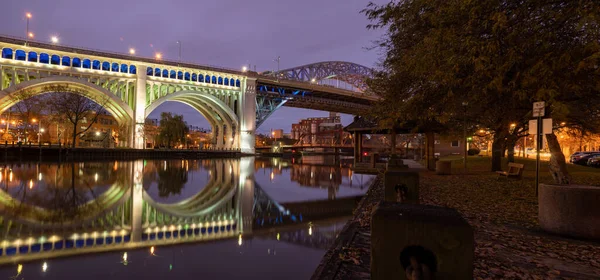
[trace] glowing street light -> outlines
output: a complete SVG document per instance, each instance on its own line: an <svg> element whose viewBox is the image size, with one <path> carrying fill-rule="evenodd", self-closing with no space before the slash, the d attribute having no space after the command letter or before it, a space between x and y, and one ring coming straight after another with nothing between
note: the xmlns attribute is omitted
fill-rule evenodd
<svg viewBox="0 0 600 280"><path fill-rule="evenodd" d="M312 83L316 83L316 79L314 78L312 78L311 81Z"/></svg>
<svg viewBox="0 0 600 280"><path fill-rule="evenodd" d="M162 59L162 54L158 52L158 53L155 54L155 58L158 60Z"/></svg>
<svg viewBox="0 0 600 280"><path fill-rule="evenodd" d="M243 66L242 68L242 72L246 72L248 70L247 66Z"/></svg>
<svg viewBox="0 0 600 280"><path fill-rule="evenodd" d="M33 33L30 33L29 30L29 21L32 17L32 14L28 12L26 14L26 36L29 38L33 38ZM27 41L26 40L25 45L27 45Z"/></svg>
<svg viewBox="0 0 600 280"><path fill-rule="evenodd" d="M57 44L59 42L59 38L56 36L51 36L51 38L50 38L52 43L55 44Z"/></svg>
<svg viewBox="0 0 600 280"><path fill-rule="evenodd" d="M134 55L136 52L134 48L130 48L129 50L129 54Z"/></svg>

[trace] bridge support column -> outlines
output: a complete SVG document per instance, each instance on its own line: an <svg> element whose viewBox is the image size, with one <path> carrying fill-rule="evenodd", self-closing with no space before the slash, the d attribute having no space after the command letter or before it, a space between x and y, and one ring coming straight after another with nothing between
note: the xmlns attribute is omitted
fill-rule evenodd
<svg viewBox="0 0 600 280"><path fill-rule="evenodd" d="M133 171L132 198L131 229L131 240L134 242L141 241L142 233L142 221L143 199L143 160L138 160L134 162L132 167Z"/></svg>
<svg viewBox="0 0 600 280"><path fill-rule="evenodd" d="M145 120L146 96L146 81L147 77L146 72L146 65L136 65L137 69L136 90L135 94L134 115L134 123L130 132L133 137L132 147L138 149L143 149L145 144L144 141L143 132Z"/></svg>
<svg viewBox="0 0 600 280"><path fill-rule="evenodd" d="M241 101L238 110L240 118L240 144L241 152L253 154L255 151L255 141L256 119L256 79L252 78L247 78L245 87L241 97Z"/></svg>
<svg viewBox="0 0 600 280"><path fill-rule="evenodd" d="M238 191L240 199L238 203L240 211L238 217L238 228L241 233L246 234L252 234L253 215L254 197L255 186L254 175L254 157L241 157L239 164L239 181Z"/></svg>

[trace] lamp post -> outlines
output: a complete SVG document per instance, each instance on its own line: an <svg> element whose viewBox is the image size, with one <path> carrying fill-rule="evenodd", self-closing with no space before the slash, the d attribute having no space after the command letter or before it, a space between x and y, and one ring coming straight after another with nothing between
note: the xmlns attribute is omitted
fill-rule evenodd
<svg viewBox="0 0 600 280"><path fill-rule="evenodd" d="M38 145L41 145L40 139L41 137L41 133L44 132L43 128L41 128L41 118L38 123L38 120L34 118L33 120L32 118L32 122L35 123L39 124L38 125Z"/></svg>
<svg viewBox="0 0 600 280"><path fill-rule="evenodd" d="M182 42L178 40L177 43L179 47L178 61L179 65L181 62L181 58L182 46Z"/></svg>
<svg viewBox="0 0 600 280"><path fill-rule="evenodd" d="M32 14L28 12L26 14L26 40L25 45L29 44L28 43L28 39L31 35L29 31L29 21L32 16Z"/></svg>
<svg viewBox="0 0 600 280"><path fill-rule="evenodd" d="M466 119L468 102L463 100L462 105L464 107L463 122L463 128L464 152L464 171L465 175L467 171L467 153L468 153L467 149L467 145L466 126Z"/></svg>
<svg viewBox="0 0 600 280"><path fill-rule="evenodd" d="M273 60L277 62L277 73L276 71L277 80L277 82L279 78L280 64L280 56L279 56L275 59Z"/></svg>

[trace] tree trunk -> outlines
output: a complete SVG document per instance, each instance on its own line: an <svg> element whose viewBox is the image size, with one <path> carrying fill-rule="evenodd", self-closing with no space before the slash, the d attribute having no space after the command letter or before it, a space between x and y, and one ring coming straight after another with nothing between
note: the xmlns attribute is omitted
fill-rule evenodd
<svg viewBox="0 0 600 280"><path fill-rule="evenodd" d="M565 157L555 134L547 134L546 136L547 142L551 155L549 166L549 170L556 184L567 185L565 184L570 184L571 178L570 174L568 172L566 164Z"/></svg>
<svg viewBox="0 0 600 280"><path fill-rule="evenodd" d="M72 137L72 148L75 148L76 144L76 139L77 135L76 130L77 132L77 124L74 124L73 129L74 127Z"/></svg>
<svg viewBox="0 0 600 280"><path fill-rule="evenodd" d="M492 143L492 172L499 171L503 170L502 169L502 154L504 150L503 146L505 141L503 136L496 138L495 136Z"/></svg>
<svg viewBox="0 0 600 280"><path fill-rule="evenodd" d="M508 140L506 144L507 150L508 163L509 162L513 162L516 160L514 159L515 157L514 153L515 141L511 139L509 140Z"/></svg>

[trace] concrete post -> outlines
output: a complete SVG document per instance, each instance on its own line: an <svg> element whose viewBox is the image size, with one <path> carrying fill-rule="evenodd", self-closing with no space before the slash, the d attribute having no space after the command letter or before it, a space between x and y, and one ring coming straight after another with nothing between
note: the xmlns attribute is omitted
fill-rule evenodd
<svg viewBox="0 0 600 280"><path fill-rule="evenodd" d="M244 90L241 96L241 101L239 103L238 115L240 116L240 147L242 153L249 153L253 154L255 151L255 141L256 119L256 78L247 78L245 87L243 87Z"/></svg>
<svg viewBox="0 0 600 280"><path fill-rule="evenodd" d="M132 147L138 149L143 149L144 145L143 141L144 142L142 134L145 121L146 94L146 77L147 79L146 66L144 65L136 65L137 69L136 80L136 86L134 110L134 123L131 130L130 135L133 135L133 143Z"/></svg>
<svg viewBox="0 0 600 280"><path fill-rule="evenodd" d="M473 230L457 211L453 209L426 205L402 204L390 202L380 202L373 212L371 226L371 279L409 279L406 275L410 275L412 279L473 279L474 241Z"/></svg>
<svg viewBox="0 0 600 280"><path fill-rule="evenodd" d="M419 204L419 175L417 171L406 168L404 169L388 169L384 174L384 200L390 202L395 202Z"/></svg>

